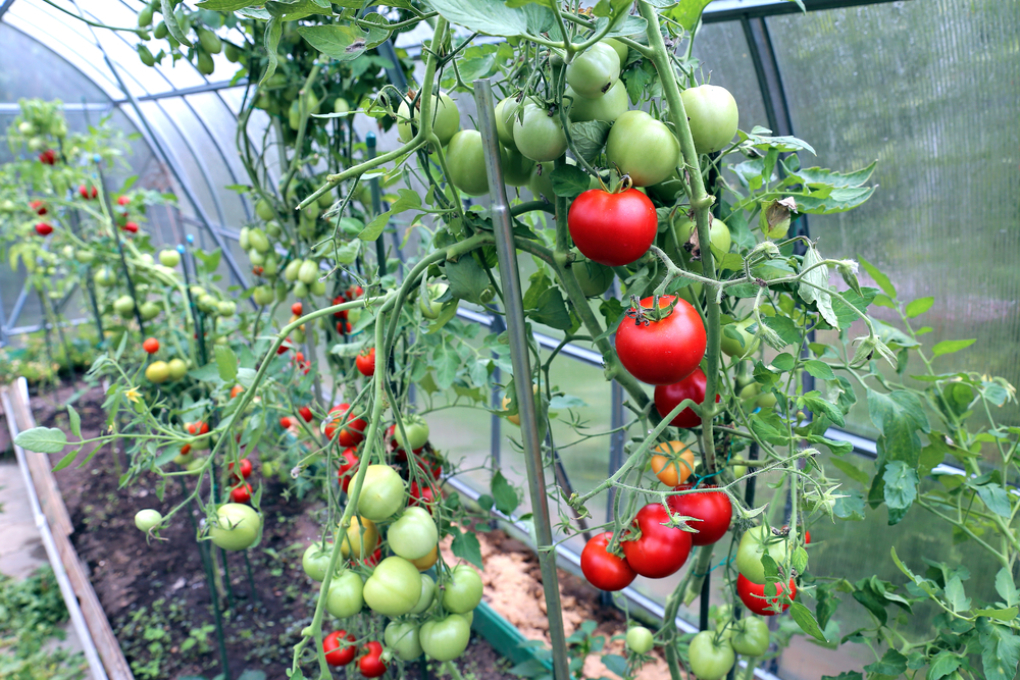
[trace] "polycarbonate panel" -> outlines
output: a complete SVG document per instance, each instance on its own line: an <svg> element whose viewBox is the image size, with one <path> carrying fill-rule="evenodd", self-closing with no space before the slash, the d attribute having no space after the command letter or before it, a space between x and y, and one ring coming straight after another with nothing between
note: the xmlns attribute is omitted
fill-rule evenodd
<svg viewBox="0 0 1020 680"><path fill-rule="evenodd" d="M795 134L814 145L819 157L801 154L802 164L851 170L879 161L873 180L879 187L873 198L860 209L841 215L811 217L811 237L819 239L822 255L863 257L888 274L905 300L933 295L936 305L919 320L934 330L921 338L928 347L939 340L977 338L971 349L935 360L937 371L967 370L1003 375L1015 385L1020 379L1020 277L1014 263L1020 248L1017 201L1020 190L1020 59L1017 54L1020 14L1016 1L978 0L962 4L948 0L918 0L771 18L768 23L787 90ZM857 432L872 434L867 414L861 412L848 425ZM889 310L878 308L875 315L888 320ZM921 372L923 366L910 366L910 372Z"/></svg>

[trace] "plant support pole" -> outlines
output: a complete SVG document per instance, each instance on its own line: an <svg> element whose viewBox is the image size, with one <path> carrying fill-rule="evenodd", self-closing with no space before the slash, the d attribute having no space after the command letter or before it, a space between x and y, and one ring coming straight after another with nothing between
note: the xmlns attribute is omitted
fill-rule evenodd
<svg viewBox="0 0 1020 680"><path fill-rule="evenodd" d="M491 201L491 211L500 273L504 289L504 302L517 401L521 422L521 431L529 484L537 543L537 550L546 602L553 661L553 676L555 680L569 680L569 670L550 519L534 395L532 389L520 277L517 264L511 218L503 183L491 85L487 78L476 82L474 95L477 107L478 127L482 137Z"/></svg>

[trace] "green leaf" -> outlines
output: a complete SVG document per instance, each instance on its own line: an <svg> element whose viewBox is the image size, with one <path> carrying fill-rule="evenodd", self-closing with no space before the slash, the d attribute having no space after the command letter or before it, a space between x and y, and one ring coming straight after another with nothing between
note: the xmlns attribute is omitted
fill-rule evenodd
<svg viewBox="0 0 1020 680"><path fill-rule="evenodd" d="M216 345L214 350L216 363L220 379L228 383L234 381L237 375L238 367L238 362L235 354L229 346L223 345Z"/></svg>
<svg viewBox="0 0 1020 680"><path fill-rule="evenodd" d="M975 343L977 339L971 339L967 340L943 341L936 344L932 347L933 358L940 356L957 352L967 348Z"/></svg>
<svg viewBox="0 0 1020 680"><path fill-rule="evenodd" d="M796 365L796 360L790 353L781 353L775 357L771 363L771 366L783 372L791 370Z"/></svg>
<svg viewBox="0 0 1020 680"><path fill-rule="evenodd" d="M570 124L570 132L576 152L586 161L591 163L601 154L609 134L610 124L605 121L594 120L574 123Z"/></svg>
<svg viewBox="0 0 1020 680"><path fill-rule="evenodd" d="M858 311L862 314L866 312L867 308L875 298L878 291L873 288L862 288L862 296L853 291L846 291L842 294L849 306L839 299L832 299L832 306L838 320L840 330L847 330L854 321L858 321L861 317Z"/></svg>
<svg viewBox="0 0 1020 680"><path fill-rule="evenodd" d="M870 479L869 475L848 461L838 458L833 458L828 461L853 480L866 487Z"/></svg>
<svg viewBox="0 0 1020 680"><path fill-rule="evenodd" d="M979 619L977 625L982 651L982 663L986 680L1013 680L1017 671L1017 666L1020 661L1020 638L1011 632L1009 628L984 619Z"/></svg>
<svg viewBox="0 0 1020 680"><path fill-rule="evenodd" d="M971 612L971 616L983 616L1003 621L1011 621L1015 619L1020 611L1016 605L1005 609L978 609Z"/></svg>
<svg viewBox="0 0 1020 680"><path fill-rule="evenodd" d="M911 506L917 495L918 478L915 470L909 467L902 461L890 461L885 467L882 477L884 484L884 499L887 506L891 511L906 511ZM899 512L895 513L890 512L890 524L897 523L904 513ZM892 521L895 516L896 522Z"/></svg>
<svg viewBox="0 0 1020 680"><path fill-rule="evenodd" d="M816 587L816 617L819 625L822 629L827 625L831 617L837 609L840 602L839 598L832 594L832 589L821 584Z"/></svg>
<svg viewBox="0 0 1020 680"><path fill-rule="evenodd" d="M822 642L828 642L814 617L808 608L794 600L790 605L789 611L793 619L805 633Z"/></svg>
<svg viewBox="0 0 1020 680"><path fill-rule="evenodd" d="M519 504L519 500L516 490L506 479L500 471L496 471L491 480L491 489L496 509L505 515L510 516Z"/></svg>
<svg viewBox="0 0 1020 680"><path fill-rule="evenodd" d="M932 659L928 670L926 674L926 680L937 680L951 674L959 668L963 660L960 656L948 650L943 650Z"/></svg>
<svg viewBox="0 0 1020 680"><path fill-rule="evenodd" d="M53 468L54 472L61 470L73 463L81 451L81 447L76 448L78 449L73 450L64 456Z"/></svg>
<svg viewBox="0 0 1020 680"><path fill-rule="evenodd" d="M65 433L58 428L36 427L19 433L14 442L18 446L28 451L40 453L60 453L66 445L67 441Z"/></svg>
<svg viewBox="0 0 1020 680"><path fill-rule="evenodd" d="M808 409L815 413L823 415L836 425L841 427L845 425L845 420L842 411L833 404L827 401L821 393L816 390L802 395L800 400Z"/></svg>
<svg viewBox="0 0 1020 680"><path fill-rule="evenodd" d="M197 3L197 7L211 11L230 12L252 6L261 5L261 0L204 0Z"/></svg>
<svg viewBox="0 0 1020 680"><path fill-rule="evenodd" d="M278 54L277 50L282 33L282 25L279 19L273 17L269 19L266 25L263 41L268 57L268 61L266 69L259 82L260 89L273 74L274 74L278 64ZM164 3L169 0L163 0Z"/></svg>
<svg viewBox="0 0 1020 680"><path fill-rule="evenodd" d="M963 583L959 576L954 575L946 584L944 591L946 599L953 611L959 613L970 609L971 601L965 594Z"/></svg>
<svg viewBox="0 0 1020 680"><path fill-rule="evenodd" d="M832 380L836 378L830 366L823 362L815 359L811 359L804 362L804 368L809 374L818 379L827 380Z"/></svg>
<svg viewBox="0 0 1020 680"><path fill-rule="evenodd" d="M976 491L989 510L1002 517L1011 518L1012 510L1010 500L1010 496L1005 489L1000 486L993 483L976 486Z"/></svg>
<svg viewBox="0 0 1020 680"><path fill-rule="evenodd" d="M1020 595L1013 580L1012 572L1009 568L1003 567L997 574L995 580L995 587L997 592L1007 606L1012 606L1020 603Z"/></svg>
<svg viewBox="0 0 1020 680"><path fill-rule="evenodd" d="M358 239L368 242L374 241L381 235L394 211L393 210L381 213L371 220L358 235Z"/></svg>
<svg viewBox="0 0 1020 680"><path fill-rule="evenodd" d="M265 3L265 7L271 16L288 22L295 21L314 14L331 14L331 10L328 6L324 8L322 5L314 0L269 0Z"/></svg>
<svg viewBox="0 0 1020 680"><path fill-rule="evenodd" d="M919 398L913 393L903 390L899 390L886 394L867 388L867 397L869 412L872 421L882 433L880 445L887 460L900 460L906 462L909 467L917 469L921 444L918 432L929 432L929 424Z"/></svg>
<svg viewBox="0 0 1020 680"><path fill-rule="evenodd" d="M509 7L501 0L472 0L468 2L461 0L430 0L430 5L451 23L465 27L471 31L493 36L515 37L527 32L528 27L527 14L522 10Z"/></svg>
<svg viewBox="0 0 1020 680"><path fill-rule="evenodd" d="M868 665L864 666L864 670L870 674L881 674L896 677L904 673L907 668L907 657L892 647L885 651L883 656L880 660Z"/></svg>
<svg viewBox="0 0 1020 680"><path fill-rule="evenodd" d="M705 7L712 1L710 0L684 0L672 9L665 13L670 18L678 23L688 32L692 32L699 20Z"/></svg>
<svg viewBox="0 0 1020 680"><path fill-rule="evenodd" d="M609 671L621 677L628 677L627 669L628 669L626 657L614 654L608 654L601 657L603 663Z"/></svg>
<svg viewBox="0 0 1020 680"><path fill-rule="evenodd" d="M589 189L590 180L588 175L584 170L576 166L566 165L555 169L550 176L554 192L557 196L570 197L574 197Z"/></svg>
<svg viewBox="0 0 1020 680"><path fill-rule="evenodd" d="M189 47L193 46L192 42L187 38L177 21L172 0L161 0L161 12L163 16L165 24L170 34L176 41L185 46Z"/></svg>
<svg viewBox="0 0 1020 680"><path fill-rule="evenodd" d="M831 326L838 327L839 323L832 306L832 299L829 293L828 276L828 266L814 266L824 260L813 244L804 255L801 271L808 271L802 278L798 290L799 296L807 302L816 304L820 314Z"/></svg>
<svg viewBox="0 0 1020 680"><path fill-rule="evenodd" d="M894 299L898 296L895 288L888 277L874 266L862 257L858 256L861 265L872 278L875 282L888 297Z"/></svg>
<svg viewBox="0 0 1020 680"><path fill-rule="evenodd" d="M367 50L375 48L389 38L390 32L383 29L373 27L367 32L351 24L325 24L327 25L298 26L297 31L312 47L334 60L343 61L351 61L359 57ZM375 21L379 23L380 15L375 15Z"/></svg>
<svg viewBox="0 0 1020 680"><path fill-rule="evenodd" d="M822 680L864 680L863 676L860 672L854 671L841 672L838 676L822 676Z"/></svg>
<svg viewBox="0 0 1020 680"><path fill-rule="evenodd" d="M926 297L914 300L907 305L905 309L906 316L910 318L914 318L928 311L934 304L934 297Z"/></svg>
<svg viewBox="0 0 1020 680"><path fill-rule="evenodd" d="M76 437L81 438L81 417L71 404L67 405L69 420L69 426L71 431Z"/></svg>
<svg viewBox="0 0 1020 680"><path fill-rule="evenodd" d="M802 335L795 322L790 318L783 316L768 316L762 315L762 323L769 328L777 333L782 341L786 345L796 345L800 343Z"/></svg>
<svg viewBox="0 0 1020 680"><path fill-rule="evenodd" d="M482 558L478 538L472 533L463 532L456 536L451 543L451 548L455 556L466 560L480 569L483 569Z"/></svg>
<svg viewBox="0 0 1020 680"><path fill-rule="evenodd" d="M447 262L445 266L445 272L450 284L449 291L453 298L463 299L476 304L483 304L480 296L481 292L490 286L489 278L473 256L465 255L456 262Z"/></svg>
<svg viewBox="0 0 1020 680"><path fill-rule="evenodd" d="M833 507L833 513L839 518L852 521L863 521L865 518L865 502L862 493L855 489L852 489L841 494L841 497L837 498Z"/></svg>

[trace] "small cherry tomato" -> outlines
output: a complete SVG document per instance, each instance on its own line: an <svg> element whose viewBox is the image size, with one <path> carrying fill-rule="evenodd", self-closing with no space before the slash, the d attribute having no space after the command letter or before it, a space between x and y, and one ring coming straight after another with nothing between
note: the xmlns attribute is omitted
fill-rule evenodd
<svg viewBox="0 0 1020 680"><path fill-rule="evenodd" d="M122 229L127 232L132 233L137 233L139 230L139 225L132 221L128 221L123 225Z"/></svg>
<svg viewBox="0 0 1020 680"><path fill-rule="evenodd" d="M301 316L303 312L303 305L300 301L292 304L291 309L293 315L297 316Z"/></svg>
<svg viewBox="0 0 1020 680"><path fill-rule="evenodd" d="M291 425L291 419L285 416L280 418L280 426L284 429L288 429Z"/></svg>
<svg viewBox="0 0 1020 680"><path fill-rule="evenodd" d="M303 418L306 423L311 422L313 418L313 414L311 410L308 406L304 406L299 409L299 415Z"/></svg>
<svg viewBox="0 0 1020 680"><path fill-rule="evenodd" d="M53 232L53 227L49 224L44 222L36 224L34 228L37 234L41 236L47 236Z"/></svg>
<svg viewBox="0 0 1020 680"><path fill-rule="evenodd" d="M328 664L332 666L344 666L350 664L354 659L356 655L357 649L354 645L348 643L354 643L356 639L353 634L349 634L343 630L339 630L331 633L324 638L323 643L323 649Z"/></svg>
<svg viewBox="0 0 1020 680"><path fill-rule="evenodd" d="M388 668L382 658L382 645L376 641L371 641L366 644L364 648L365 653L359 660L358 665L360 673L368 678L374 678L382 676Z"/></svg>
<svg viewBox="0 0 1020 680"><path fill-rule="evenodd" d="M356 366L358 370L363 376L370 377L374 375L375 365L375 347L362 351L356 358Z"/></svg>
<svg viewBox="0 0 1020 680"><path fill-rule="evenodd" d="M230 394L231 399L235 398L240 395L244 391L243 387L239 385L236 385L232 387Z"/></svg>
<svg viewBox="0 0 1020 680"><path fill-rule="evenodd" d="M235 474L235 477L239 482L241 478L246 479L250 477L253 469L250 460L246 458L242 458L239 465L240 477ZM228 470L233 471L235 466L233 462L228 464Z"/></svg>
<svg viewBox="0 0 1020 680"><path fill-rule="evenodd" d="M122 195L117 198L117 204L121 206L125 206L129 204L131 200L128 196Z"/></svg>
<svg viewBox="0 0 1020 680"><path fill-rule="evenodd" d="M252 490L251 484L245 484L236 486L231 490L230 495L232 501L236 503L250 503Z"/></svg>

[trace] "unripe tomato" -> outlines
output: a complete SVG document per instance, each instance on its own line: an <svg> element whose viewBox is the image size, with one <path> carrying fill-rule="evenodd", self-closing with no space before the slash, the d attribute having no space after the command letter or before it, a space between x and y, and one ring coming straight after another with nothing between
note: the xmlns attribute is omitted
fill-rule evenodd
<svg viewBox="0 0 1020 680"><path fill-rule="evenodd" d="M442 309L443 304L435 301L444 295L449 286L444 283L428 284L427 291L427 298L423 296L419 298L419 307L424 317L428 319L437 319Z"/></svg>
<svg viewBox="0 0 1020 680"><path fill-rule="evenodd" d="M394 426L393 439L394 446L404 449L409 448L414 452L418 452L427 443L430 432L429 426L425 420L418 416L413 415L405 417L403 431L406 435L408 440L405 445L401 431L401 428Z"/></svg>
<svg viewBox="0 0 1020 680"><path fill-rule="evenodd" d="M158 304L152 301L146 301L139 306L139 313L143 320L150 320L158 316L161 310Z"/></svg>
<svg viewBox="0 0 1020 680"><path fill-rule="evenodd" d="M758 349L760 342L756 334L748 332L747 328L757 323L754 317L750 316L746 319L725 325L722 330L721 349L725 354L731 357L743 357L751 355ZM735 333L738 337L733 337L730 333Z"/></svg>
<svg viewBox="0 0 1020 680"><path fill-rule="evenodd" d="M645 195L635 189L630 189L614 194L598 189L591 189L580 194L571 204L568 215L568 228L575 245L590 260L610 267L630 264L644 255L653 242L657 232L658 218L653 204Z"/></svg>
<svg viewBox="0 0 1020 680"><path fill-rule="evenodd" d="M456 104L445 92L438 95L433 94L432 113L432 131L438 138L441 145L446 146L458 131L460 127L460 113ZM421 113L420 108L420 97L414 108L413 115L406 100L402 100L398 108L399 119L397 124L398 136L402 142L409 142L417 131Z"/></svg>
<svg viewBox="0 0 1020 680"><path fill-rule="evenodd" d="M387 667L385 663L382 659L382 645L376 641L371 641L366 644L364 648L365 654L359 659L358 666L360 673L367 678L374 678L382 676L386 673Z"/></svg>
<svg viewBox="0 0 1020 680"><path fill-rule="evenodd" d="M387 647L395 651L397 656L404 661L412 661L420 657L423 652L419 639L419 627L413 623L393 621L387 625L384 634L384 639Z"/></svg>
<svg viewBox="0 0 1020 680"><path fill-rule="evenodd" d="M631 110L624 113L617 118L609 134L606 151L610 163L618 166L622 172L630 176L635 186L648 186L657 184L669 177L680 162L680 150L679 143L672 131L665 125L641 110Z"/></svg>
<svg viewBox="0 0 1020 680"><path fill-rule="evenodd" d="M576 122L599 120L612 123L628 110L628 97L626 88L622 81L617 81L604 95L593 99L584 97L568 87L564 96L572 98L569 104L569 114L571 121Z"/></svg>
<svg viewBox="0 0 1020 680"><path fill-rule="evenodd" d="M450 176L449 181L462 192L471 196L479 196L489 193L487 172L481 135L477 130L463 130L456 133L450 141L446 153L446 161Z"/></svg>
<svg viewBox="0 0 1020 680"><path fill-rule="evenodd" d="M647 654L654 647L653 635L650 630L642 626L634 626L629 629L626 634L626 641L627 647L637 654Z"/></svg>
<svg viewBox="0 0 1020 680"><path fill-rule="evenodd" d="M700 405L704 402L707 378L701 368L696 368L691 375L679 382L668 385L657 385L654 391L654 401L659 415L664 418L678 405L687 398ZM696 414L694 410L689 407L684 409L674 417L670 424L675 427L690 429L701 425L701 417ZM717 394L716 403L721 398Z"/></svg>
<svg viewBox="0 0 1020 680"><path fill-rule="evenodd" d="M637 575L625 558L607 552L607 547L612 538L612 532L605 532L591 538L586 544L580 558L582 572L587 580L598 589L606 591L618 591L628 586L633 582Z"/></svg>
<svg viewBox="0 0 1020 680"><path fill-rule="evenodd" d="M265 198L258 200L256 204L255 209L257 216L264 221L268 221L274 219L275 213L271 205Z"/></svg>
<svg viewBox="0 0 1020 680"><path fill-rule="evenodd" d="M689 650L689 661L690 669L699 680L720 680L727 675L734 665L735 661L734 651L727 639L713 631L707 630L699 633L691 640Z"/></svg>
<svg viewBox="0 0 1020 680"><path fill-rule="evenodd" d="M358 648L353 644L357 638L352 634L348 634L345 630L333 631L323 639L323 649L327 663L332 666L344 666L350 664L354 659Z"/></svg>
<svg viewBox="0 0 1020 680"><path fill-rule="evenodd" d="M450 574L451 581L445 585L442 597L443 606L447 611L462 614L475 609L481 601L483 590L482 580L478 573L471 567L465 564L461 564L454 567Z"/></svg>
<svg viewBox="0 0 1020 680"><path fill-rule="evenodd" d="M707 84L682 91L681 96L690 127L696 150L700 155L722 150L730 143L737 131L739 119L737 104L729 91L721 87Z"/></svg>
<svg viewBox="0 0 1020 680"><path fill-rule="evenodd" d="M359 353L355 361L357 369L363 376L370 377L374 375L375 365L375 348L373 347Z"/></svg>
<svg viewBox="0 0 1020 680"><path fill-rule="evenodd" d="M148 366L145 371L145 375L148 380L156 384L161 384L167 381L170 375L169 367L167 363L163 361L155 361Z"/></svg>
<svg viewBox="0 0 1020 680"><path fill-rule="evenodd" d="M670 520L669 512L659 503L652 503L643 507L638 513L634 522L641 535L637 540L622 540L621 546L628 563L636 573L651 578L663 578L677 572L686 561L691 549L691 534L681 529L662 525Z"/></svg>
<svg viewBox="0 0 1020 680"><path fill-rule="evenodd" d="M509 147L501 146L500 152L501 156L501 166L503 170L503 178L504 184L511 186L524 186L528 184L531 178L531 173L534 166L534 162L524 156L514 147Z"/></svg>
<svg viewBox="0 0 1020 680"><path fill-rule="evenodd" d="M346 618L359 613L362 609L364 604L363 593L364 584L360 576L352 570L347 569L337 576L331 581L326 601L326 609L333 616L339 618Z"/></svg>
<svg viewBox="0 0 1020 680"><path fill-rule="evenodd" d="M391 550L397 555L411 561L425 557L436 547L438 540L438 532L435 522L427 510L419 507L409 507L403 513L391 526L388 531L387 536Z"/></svg>
<svg viewBox="0 0 1020 680"><path fill-rule="evenodd" d="M387 519L399 510L405 503L405 494L403 482L396 470L386 465L370 465L366 471L358 502L358 510L359 514L373 521L379 521Z"/></svg>
<svg viewBox="0 0 1020 680"><path fill-rule="evenodd" d="M608 291L612 284L615 275L612 269L606 266L590 260L575 261L571 266L571 270L578 282L585 297L600 297Z"/></svg>
<svg viewBox="0 0 1020 680"><path fill-rule="evenodd" d="M351 523L346 532L346 536L341 543L341 555L346 558L352 555L356 559L363 559L374 551L379 542L379 534L375 523L366 518L356 516L351 518Z"/></svg>
<svg viewBox="0 0 1020 680"><path fill-rule="evenodd" d="M417 603L410 613L413 614L421 614L427 610L435 599L436 589L435 581L427 574L421 574L422 584L422 592ZM419 572L423 571L418 565L416 560L411 562L419 569ZM437 550L437 547L432 550Z"/></svg>
<svg viewBox="0 0 1020 680"><path fill-rule="evenodd" d="M131 296L127 295L122 295L113 302L114 311L120 316L125 319L130 318L134 311L135 307L135 303Z"/></svg>
<svg viewBox="0 0 1020 680"><path fill-rule="evenodd" d="M791 600L796 598L797 589L794 579L790 578L787 586L780 582L775 584L777 593L775 597L765 597L765 584L756 584L740 573L737 579L737 593L741 600L752 612L764 616L772 616L777 614L775 607L780 604L784 592L788 594ZM782 602L780 611L785 612L789 607L789 602Z"/></svg>
<svg viewBox="0 0 1020 680"><path fill-rule="evenodd" d="M513 97L508 97L499 102L495 108L495 115L498 139L509 150L517 150L513 135L514 113L518 106L519 102Z"/></svg>
<svg viewBox="0 0 1020 680"><path fill-rule="evenodd" d="M421 595L421 577L416 567L405 559L393 556L382 560L365 583L363 593L366 604L375 612L392 618L410 612L416 605Z"/></svg>
<svg viewBox="0 0 1020 680"><path fill-rule="evenodd" d="M157 526L161 523L163 518L159 511L152 509L144 509L137 512L134 518L135 526L140 530L147 533L153 528Z"/></svg>
<svg viewBox="0 0 1020 680"><path fill-rule="evenodd" d="M421 626L419 636L422 648L429 658L441 662L450 661L461 656L466 649L470 638L470 624L465 617L457 614L451 614L444 619L428 621Z"/></svg>
<svg viewBox="0 0 1020 680"><path fill-rule="evenodd" d="M736 558L736 566L739 572L753 584L761 585L766 582L764 567L761 563L761 559L767 549L770 556L781 569L788 560L788 544L786 536L774 537L767 525L759 525L751 528L744 532L739 543Z"/></svg>
<svg viewBox="0 0 1020 680"><path fill-rule="evenodd" d="M209 534L213 543L218 547L232 551L244 550L255 543L261 532L261 518L255 510L246 505L235 503L226 503L218 508L216 524L210 527Z"/></svg>
<svg viewBox="0 0 1020 680"><path fill-rule="evenodd" d="M513 119L513 134L516 147L526 157L534 161L552 161L563 155L567 147L566 137L561 125L558 112L551 113L534 102L529 102L525 105L521 120Z"/></svg>
<svg viewBox="0 0 1020 680"><path fill-rule="evenodd" d="M319 265L314 261L309 259L304 261L301 265L298 271L298 278L300 282L309 285L313 284L318 277L319 271Z"/></svg>
<svg viewBox="0 0 1020 680"><path fill-rule="evenodd" d="M729 227L719 218L710 218L711 222L710 233L711 251L716 258L720 258L729 251L732 244L732 239ZM677 224L676 233L678 243L683 244L688 242L696 229L696 221L687 219Z"/></svg>
<svg viewBox="0 0 1020 680"><path fill-rule="evenodd" d="M167 249L160 252L158 257L161 264L164 266L173 268L177 266L180 262L181 257L179 251Z"/></svg>
<svg viewBox="0 0 1020 680"><path fill-rule="evenodd" d="M170 379L174 381L179 380L185 376L187 372L187 364L182 359L174 358L168 364Z"/></svg>
<svg viewBox="0 0 1020 680"><path fill-rule="evenodd" d="M327 572L333 546L332 544L328 543L324 545L320 542L316 541L307 547L302 556L302 568L308 577L313 580L319 582L323 581Z"/></svg>
<svg viewBox="0 0 1020 680"><path fill-rule="evenodd" d="M753 657L761 656L768 650L770 639L769 627L764 620L752 617L744 617L734 624L730 641L734 651L744 656Z"/></svg>
<svg viewBox="0 0 1020 680"><path fill-rule="evenodd" d="M611 46L603 43L595 43L583 53L575 56L566 69L566 79L568 84L579 96L591 99L603 97L618 80L621 66L619 56Z"/></svg>
<svg viewBox="0 0 1020 680"><path fill-rule="evenodd" d="M608 38L601 41L603 43L613 48L617 53L622 70L627 65L629 54L629 47L618 40L612 38Z"/></svg>
<svg viewBox="0 0 1020 680"><path fill-rule="evenodd" d="M670 496L667 502L673 513L702 520L688 524L699 533L690 534L693 546L704 546L713 544L723 537L728 530L732 519L732 506L729 497L725 492L717 491L700 492ZM689 485L677 486L675 490L688 490L693 488Z"/></svg>
<svg viewBox="0 0 1020 680"><path fill-rule="evenodd" d="M658 299L659 308L666 308L675 301L675 305L670 315L657 321L647 318L647 310L651 310L654 300L651 296L640 301L642 313L639 317L633 307L619 327L616 336L616 350L621 363L637 379L653 385L665 385L679 382L693 373L704 356L707 340L704 325L699 314L688 302L665 294Z"/></svg>
<svg viewBox="0 0 1020 680"><path fill-rule="evenodd" d="M651 459L651 467L652 471L662 483L669 487L674 487L684 482L694 470L695 463L693 452L680 441L672 441L658 444L653 451L657 452Z"/></svg>
<svg viewBox="0 0 1020 680"><path fill-rule="evenodd" d="M420 572L428 571L438 560L438 546L436 546L429 554L422 558L411 561ZM423 574L423 580L425 577Z"/></svg>

